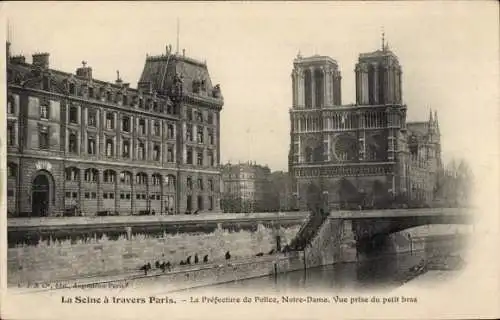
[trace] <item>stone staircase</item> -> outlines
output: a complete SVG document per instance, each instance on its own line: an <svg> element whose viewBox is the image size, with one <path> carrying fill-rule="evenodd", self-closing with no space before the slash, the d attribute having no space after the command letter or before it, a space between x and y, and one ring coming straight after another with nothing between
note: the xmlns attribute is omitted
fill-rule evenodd
<svg viewBox="0 0 500 320"><path fill-rule="evenodd" d="M291 242L289 246L292 251L303 251L307 246L311 244L314 239L325 222L328 218L328 213L324 213L322 209L321 211L312 212L308 220L304 223L294 239Z"/></svg>

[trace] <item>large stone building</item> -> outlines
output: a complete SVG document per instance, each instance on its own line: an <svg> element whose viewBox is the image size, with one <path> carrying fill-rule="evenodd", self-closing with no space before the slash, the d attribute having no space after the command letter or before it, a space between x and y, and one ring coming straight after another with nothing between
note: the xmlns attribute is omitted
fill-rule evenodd
<svg viewBox="0 0 500 320"><path fill-rule="evenodd" d="M271 172L269 167L258 165L254 163L247 162L245 163L232 164L228 163L221 167L222 181L222 209L226 212L255 212L270 211L275 199L270 198L271 192L271 183L270 178Z"/></svg>
<svg viewBox="0 0 500 320"><path fill-rule="evenodd" d="M50 69L48 53L35 53L31 64L22 56L11 56L7 43L8 62L7 67L8 89L7 105L8 165L8 209L10 216L55 216L67 214L99 215L110 214L174 214L189 211L218 211L220 196L219 144L220 113L223 101L219 85L212 84L206 64L171 51L168 46L164 55L147 57L137 88L132 88L117 75L116 82L111 83L93 79L92 68L83 62L74 74Z"/></svg>
<svg viewBox="0 0 500 320"><path fill-rule="evenodd" d="M299 55L295 60L292 74L293 94L293 105L290 110L291 132L291 141L289 157L289 171L296 181L295 194L301 209L321 206L330 208L367 206L384 207L398 199L408 202L415 201L425 204L433 200L437 173L441 167L441 153L439 128L437 114L431 114L428 121L411 123L406 121L407 106L403 103L402 80L402 68L397 57L383 41L381 49L374 52L360 54L355 68L356 80L356 103L351 105L341 105L341 78L338 63L330 57L322 56L303 57Z"/></svg>

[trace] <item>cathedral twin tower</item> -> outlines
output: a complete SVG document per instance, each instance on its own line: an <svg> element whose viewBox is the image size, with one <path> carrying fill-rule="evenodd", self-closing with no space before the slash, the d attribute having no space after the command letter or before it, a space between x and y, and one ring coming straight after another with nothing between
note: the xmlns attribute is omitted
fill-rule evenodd
<svg viewBox="0 0 500 320"><path fill-rule="evenodd" d="M299 54L294 61L294 68L292 74L293 96L293 108L315 109L342 105L341 94L341 75L337 62L330 57L322 56L303 57ZM356 105L371 105L402 104L402 70L397 57L389 49L384 43L382 49L374 52L361 54L355 68L356 76Z"/></svg>
<svg viewBox="0 0 500 320"><path fill-rule="evenodd" d="M298 206L303 209L320 205L326 208L353 205L357 208L362 198L370 206L386 206L398 196L413 201L432 201L437 173L441 164L439 129L436 115L425 122L406 122L407 107L402 102L402 69L397 57L382 39L382 47L374 52L361 53L355 67L356 104L342 105L341 92L341 76L338 63L328 56L296 57L292 74L293 96L293 106L290 111L290 138L289 171L295 182Z"/></svg>
<svg viewBox="0 0 500 320"><path fill-rule="evenodd" d="M293 106L290 112L291 129L290 134L289 171L296 182L296 195L302 209L314 203L323 202L325 206L349 202L356 203L362 193L373 199L394 198L397 194L407 192L411 183L408 170L412 156L408 149L406 125L406 107L402 101L402 70L397 57L382 40L382 48L372 52L360 54L355 68L356 78L356 104L342 105L341 92L341 75L338 64L334 59L324 56L303 57L299 54L294 61L292 76L293 94ZM321 200L315 199L319 193L325 199Z"/></svg>

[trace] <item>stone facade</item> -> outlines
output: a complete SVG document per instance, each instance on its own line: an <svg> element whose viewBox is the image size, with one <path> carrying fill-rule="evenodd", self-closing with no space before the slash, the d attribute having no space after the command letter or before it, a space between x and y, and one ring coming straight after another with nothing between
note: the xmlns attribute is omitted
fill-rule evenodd
<svg viewBox="0 0 500 320"><path fill-rule="evenodd" d="M402 68L396 55L384 44L381 50L369 53L360 54L356 69L356 104L342 105L340 94L340 72L337 62L331 58L323 56L303 57L299 55L295 60L292 74L293 96L293 105L290 111L291 130L290 135L289 172L295 180L295 192L301 211L316 207L335 208L384 207L398 199L405 201L414 200L426 203L433 200L437 174L441 167L441 153L439 127L436 113L425 123L406 123L407 106L403 104L402 85Z"/></svg>
<svg viewBox="0 0 500 320"><path fill-rule="evenodd" d="M224 212L253 212L270 211L274 209L276 201L271 195L271 189L272 185L270 180L271 172L267 166L263 166L252 163L247 163L229 164L222 165L222 182L223 188L222 199Z"/></svg>
<svg viewBox="0 0 500 320"><path fill-rule="evenodd" d="M50 69L48 53L34 53L32 64L27 63L24 56L11 56L8 50L7 85L8 195L9 216L39 216L115 214L175 214L187 212L220 211L220 193L220 112L224 103L219 85L212 85L206 64L172 52L168 47L165 55L148 56L137 89L133 89L118 76L114 84L92 78L92 68L85 63L73 74Z"/></svg>

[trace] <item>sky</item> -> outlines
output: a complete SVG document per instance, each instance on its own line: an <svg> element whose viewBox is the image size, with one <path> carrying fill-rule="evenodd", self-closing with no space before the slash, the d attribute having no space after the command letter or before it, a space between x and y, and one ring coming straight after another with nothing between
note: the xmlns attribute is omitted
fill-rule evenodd
<svg viewBox="0 0 500 320"><path fill-rule="evenodd" d="M146 54L155 55L164 53L166 45L176 46L178 18L180 50L185 49L187 56L206 61L213 84L220 83L225 102L221 115L221 162L234 162L251 160L275 170L287 170L292 92L291 73L294 59L299 51L304 57L317 54L330 56L338 61L342 75L342 103L347 104L355 102L354 66L360 53L380 49L382 27L391 49L398 57L403 68L403 99L408 108L408 121L428 120L430 108L438 111L444 161L462 157L479 166L488 166L492 156L498 156L498 105L499 101L498 24L498 9L495 2L350 2L261 2L253 3L235 2L193 3L185 2L61 3L11 2L2 4L1 14L9 20L13 54L25 54L29 63L34 52L49 52L51 68L74 72L84 59L93 69L94 78L114 82L118 69L122 79L135 87L142 71Z"/></svg>

